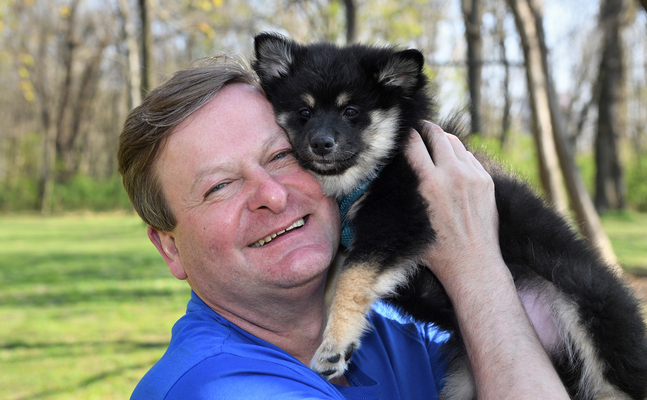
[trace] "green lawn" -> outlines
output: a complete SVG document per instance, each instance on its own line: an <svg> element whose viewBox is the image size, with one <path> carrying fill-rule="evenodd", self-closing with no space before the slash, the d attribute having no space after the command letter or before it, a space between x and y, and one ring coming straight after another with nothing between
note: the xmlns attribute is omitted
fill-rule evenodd
<svg viewBox="0 0 647 400"><path fill-rule="evenodd" d="M602 217L602 222L606 232L612 241L612 245L620 262L624 269L638 276L647 277L647 214L629 213L623 213L621 214L609 214Z"/></svg>
<svg viewBox="0 0 647 400"><path fill-rule="evenodd" d="M155 249L148 241L143 223L133 216L84 216L45 218L34 217L0 217L0 361L0 399L127 399L137 381L162 354L169 340L172 324L183 313L189 291L187 285L173 278Z"/></svg>
<svg viewBox="0 0 647 400"><path fill-rule="evenodd" d="M155 249L148 241L143 223L131 215L79 215L43 219L39 217L0 217L0 349L0 400L31 399L127 399L137 381L162 354L168 342L172 325L184 311L189 292L186 284L173 278ZM633 271L647 274L647 215L627 215L606 216L603 220L621 261Z"/></svg>

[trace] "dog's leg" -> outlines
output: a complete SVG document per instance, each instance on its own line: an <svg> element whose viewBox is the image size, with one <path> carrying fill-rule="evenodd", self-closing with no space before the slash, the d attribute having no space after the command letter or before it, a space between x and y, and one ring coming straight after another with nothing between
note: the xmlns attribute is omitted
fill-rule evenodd
<svg viewBox="0 0 647 400"><path fill-rule="evenodd" d="M359 347L361 336L368 327L367 314L376 300L394 291L397 286L407 281L408 275L406 267L393 268L385 270L375 262L365 261L345 265L338 279L335 294L329 311L327 324L323 336L323 341L313 357L310 368L328 380L344 374L353 351Z"/></svg>
<svg viewBox="0 0 647 400"><path fill-rule="evenodd" d="M552 284L545 280L519 290L519 294L525 309L546 351L556 364L565 364L558 368L564 371L580 371L578 379L574 382L575 386L569 389L576 399L589 399L602 400L606 399L627 400L632 398L620 390L604 376L604 362L600 358L595 344L581 319L577 304L561 292Z"/></svg>

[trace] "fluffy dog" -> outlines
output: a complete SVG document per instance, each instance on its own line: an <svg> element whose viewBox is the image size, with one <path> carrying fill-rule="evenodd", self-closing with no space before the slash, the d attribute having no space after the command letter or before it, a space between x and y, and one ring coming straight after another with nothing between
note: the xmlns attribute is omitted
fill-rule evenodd
<svg viewBox="0 0 647 400"><path fill-rule="evenodd" d="M326 43L300 45L280 35L264 32L255 37L255 59L253 66L275 111L278 123L285 129L300 163L319 179L325 192L345 202L357 198L348 208L344 220L353 232L348 254L338 280L322 343L311 363L311 368L328 379L342 375L367 326L366 316L375 300L384 298L417 320L433 323L452 334L446 349L452 356L443 392L447 399L471 399L475 397L472 376L451 302L437 279L421 264L421 258L435 240L435 232L428 218L428 205L418 191L419 179L402 152L408 133L422 119L432 119L432 100L426 92L427 80L423 72L424 57L419 51L359 45L340 47ZM499 240L504 259L511 272L522 300L539 308L557 331L545 348L573 399L643 399L647 393L647 341L638 303L628 289L590 247L573 232L566 221L547 205L525 184L490 162L483 160L494 181L500 225Z"/></svg>

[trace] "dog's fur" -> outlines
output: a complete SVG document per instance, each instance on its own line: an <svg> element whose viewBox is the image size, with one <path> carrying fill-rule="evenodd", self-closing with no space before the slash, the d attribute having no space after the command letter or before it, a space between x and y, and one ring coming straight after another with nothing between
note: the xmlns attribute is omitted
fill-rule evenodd
<svg viewBox="0 0 647 400"><path fill-rule="evenodd" d="M421 263L421 257L435 240L435 232L428 219L428 205L418 191L419 179L401 151L410 129L422 119L432 119L432 102L426 91L427 81L422 71L424 59L419 51L356 45L341 48L328 43L300 45L280 35L263 33L255 38L256 59L253 66L274 109L279 123L287 132L300 163L318 178L327 194L342 197L369 180L371 184L346 214L356 233L338 281L322 343L311 363L311 368L328 379L344 373L353 350L359 346L361 335L367 327L366 315L375 299L384 298L417 320L431 322L453 334L446 351L453 354L443 392L447 399L471 399L475 397L473 379L452 305L440 283ZM495 194L500 221L499 240L503 257L513 276L522 301L571 397L577 399L643 399L647 394L647 341L638 303L625 285L557 213L543 202L529 187L494 164L482 159L495 184Z"/></svg>

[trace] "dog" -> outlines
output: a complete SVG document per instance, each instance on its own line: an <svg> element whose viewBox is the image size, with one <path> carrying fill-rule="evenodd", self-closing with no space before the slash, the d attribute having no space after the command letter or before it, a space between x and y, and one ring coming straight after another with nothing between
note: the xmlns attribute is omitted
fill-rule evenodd
<svg viewBox="0 0 647 400"><path fill-rule="evenodd" d="M343 374L368 325L366 316L375 300L383 298L416 320L431 323L452 334L444 350L451 355L443 392L446 399L459 400L476 398L473 378L452 304L439 281L421 262L437 235L428 218L428 205L418 191L419 179L402 152L410 131L423 119L433 120L434 101L427 92L428 81L423 72L424 56L418 50L360 45L341 47L328 43L302 45L275 33L261 33L254 38L255 59L252 65L275 112L278 124L286 131L299 163L319 180L326 194L336 197L347 211L342 219L351 237L330 310L322 342L309 367L328 380ZM499 220L499 241L504 260L510 270L521 298L533 303L554 325L557 339L545 347L570 396L575 399L643 399L647 394L647 343L645 326L638 302L627 287L565 220L518 178L505 172L495 162L479 157L494 181Z"/></svg>

